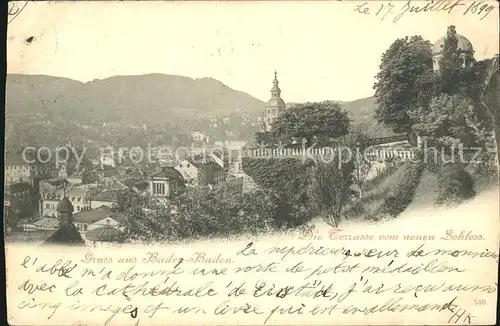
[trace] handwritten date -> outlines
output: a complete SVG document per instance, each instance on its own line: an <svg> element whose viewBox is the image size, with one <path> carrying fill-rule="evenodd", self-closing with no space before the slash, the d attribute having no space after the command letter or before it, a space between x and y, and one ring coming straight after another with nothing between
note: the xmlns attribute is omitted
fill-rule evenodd
<svg viewBox="0 0 500 326"><path fill-rule="evenodd" d="M458 10L462 10L462 16L475 16L482 20L486 18L491 13L495 7L485 1L474 1L470 2L463 0L457 0L449 1L441 0L433 1L435 0L425 2L425 3L409 0L404 3L400 2L377 4L368 1L355 6L354 12L366 15L374 15L380 18L382 21L388 17L392 17L393 24L394 23L398 22L405 14L410 13L416 14L428 12L442 12L450 14Z"/></svg>

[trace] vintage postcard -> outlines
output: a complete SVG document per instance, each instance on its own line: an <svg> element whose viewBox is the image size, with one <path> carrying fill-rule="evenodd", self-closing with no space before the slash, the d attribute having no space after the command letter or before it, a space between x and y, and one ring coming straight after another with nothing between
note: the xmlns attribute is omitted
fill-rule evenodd
<svg viewBox="0 0 500 326"><path fill-rule="evenodd" d="M500 102L498 1L402 1L158 2L147 1L9 2L5 119L4 218L8 321L12 325L473 325L495 324L498 291Z"/></svg>

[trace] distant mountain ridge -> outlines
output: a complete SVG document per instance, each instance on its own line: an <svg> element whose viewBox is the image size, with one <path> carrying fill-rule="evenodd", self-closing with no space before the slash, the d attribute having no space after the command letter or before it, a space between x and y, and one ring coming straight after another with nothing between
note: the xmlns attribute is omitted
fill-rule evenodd
<svg viewBox="0 0 500 326"><path fill-rule="evenodd" d="M21 112L38 112L44 110L57 115L70 111L74 113L74 118L81 118L86 115L91 115L106 121L144 123L152 123L162 119L188 118L192 113L199 117L223 116L238 112L264 112L265 103L243 92L237 91L212 78L193 79L188 77L171 75L154 74L135 76L117 76L85 83L65 78L37 75L17 75L7 75L6 88L6 113Z"/></svg>
<svg viewBox="0 0 500 326"><path fill-rule="evenodd" d="M165 119L184 122L191 120L227 116L238 114L246 115L251 119L264 115L266 103L244 92L232 89L216 79L210 78L193 79L183 76L160 74L152 74L132 76L115 76L101 80L97 79L86 83L66 78L41 75L30 75L12 74L7 76L6 85L6 115L31 114L35 113L66 120L78 121L82 123L91 122L111 122L141 124L154 124ZM375 123L373 116L377 101L372 97L349 102L341 102L355 122Z"/></svg>

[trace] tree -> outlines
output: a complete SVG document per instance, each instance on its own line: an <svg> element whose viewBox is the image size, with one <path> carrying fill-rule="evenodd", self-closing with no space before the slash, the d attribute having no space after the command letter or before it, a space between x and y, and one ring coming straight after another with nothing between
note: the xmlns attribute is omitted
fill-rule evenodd
<svg viewBox="0 0 500 326"><path fill-rule="evenodd" d="M148 201L148 197L143 197L139 195L133 190L126 188L128 189L119 190L117 194L117 203L114 208L119 212L124 212L136 206L142 206Z"/></svg>
<svg viewBox="0 0 500 326"><path fill-rule="evenodd" d="M349 189L352 183L352 179L353 163L345 163L339 164L340 155L336 155L336 159L328 163L321 161L316 162L313 169L312 178L314 199L317 208L325 222L333 227L337 227L341 217L341 213L350 196Z"/></svg>
<svg viewBox="0 0 500 326"><path fill-rule="evenodd" d="M160 242L168 240L172 238L174 233L173 230L174 224L175 207L150 198L144 198L142 200L129 207L123 213L125 218L124 219L122 225L124 229L124 238L130 241L153 242Z"/></svg>
<svg viewBox="0 0 500 326"><path fill-rule="evenodd" d="M432 100L428 108L419 108L409 113L414 121L413 129L420 135L430 137L438 147L447 147L461 144L467 147L480 145L484 144L485 139L487 135L485 128L477 118L475 113L473 100L463 95L450 95L443 93Z"/></svg>
<svg viewBox="0 0 500 326"><path fill-rule="evenodd" d="M255 142L259 145L273 145L275 142L275 140L272 133L268 131L258 131L260 132L256 132L254 136Z"/></svg>
<svg viewBox="0 0 500 326"><path fill-rule="evenodd" d="M321 146L326 146L330 144L331 140L347 134L350 123L347 113L338 102L326 101L324 102L319 102L300 104L290 108L277 118L277 120L273 123L272 128L273 137L287 143L294 138L299 140L306 139L308 144L315 144Z"/></svg>
<svg viewBox="0 0 500 326"><path fill-rule="evenodd" d="M488 113L493 125L494 137L496 142L497 162L498 181L500 185L500 103L500 82L499 63L500 59L498 55L485 66L487 67L483 84L480 91L480 99L481 107Z"/></svg>
<svg viewBox="0 0 500 326"><path fill-rule="evenodd" d="M372 137L359 128L353 128L346 136L342 137L340 142L345 149L350 151L353 165L352 180L358 188L360 198L363 197L363 186L375 162L365 155L365 151L367 150L369 142Z"/></svg>
<svg viewBox="0 0 500 326"><path fill-rule="evenodd" d="M420 105L419 101L425 101L422 94L426 93L429 82L432 78L432 56L431 43L425 40L420 36L415 36L396 40L382 56L379 73L376 76L376 82L374 85L375 95L378 105L375 114L377 120L387 126L393 129L395 133L410 132L412 123L406 112Z"/></svg>

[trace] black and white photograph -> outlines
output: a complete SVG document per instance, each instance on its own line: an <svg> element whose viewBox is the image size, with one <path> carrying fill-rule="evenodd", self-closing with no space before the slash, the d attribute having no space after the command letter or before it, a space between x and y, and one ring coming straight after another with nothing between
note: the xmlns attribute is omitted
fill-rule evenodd
<svg viewBox="0 0 500 326"><path fill-rule="evenodd" d="M8 3L4 162L4 226L10 324L157 325L302 325L477 324L493 322L496 308L499 228L500 92L498 2L494 1L426 1L196 2L114 1L52 2L13 1ZM172 271L163 283L154 272L160 265ZM138 269L125 288L117 283L132 275L128 267ZM193 307L174 307L177 299ZM164 310L153 301L163 296Z"/></svg>

